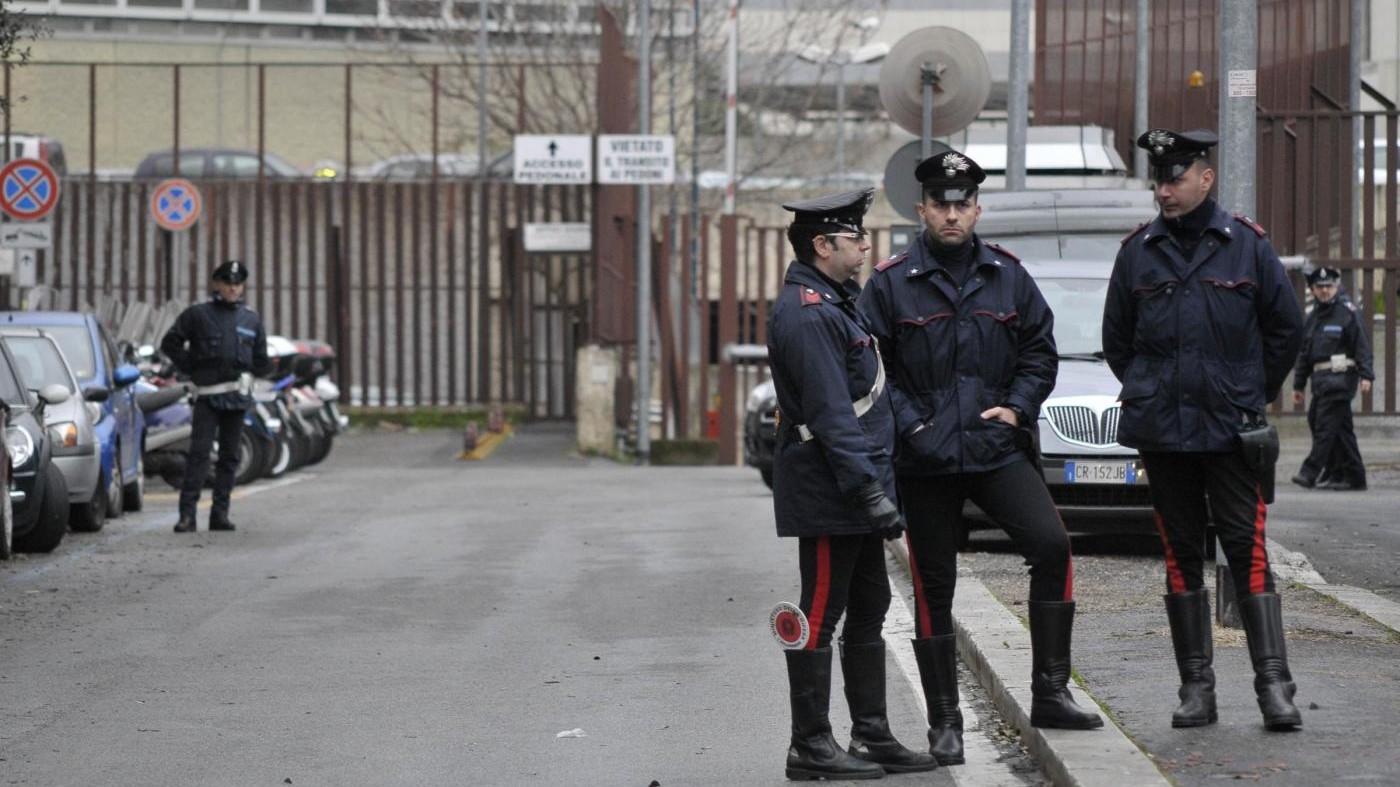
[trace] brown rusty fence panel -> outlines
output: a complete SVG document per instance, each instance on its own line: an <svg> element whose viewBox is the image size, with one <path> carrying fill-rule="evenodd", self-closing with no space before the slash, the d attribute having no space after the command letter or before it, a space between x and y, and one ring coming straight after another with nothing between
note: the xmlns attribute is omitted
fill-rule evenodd
<svg viewBox="0 0 1400 787"><path fill-rule="evenodd" d="M202 217L190 230L172 233L158 228L149 212L150 182L97 181L80 177L64 181L55 216L55 246L39 255L38 280L56 292L55 309L84 309L104 301L162 303L173 298L188 302L206 296L209 272L224 258L244 259L253 271L246 296L273 334L333 342L341 359L333 373L351 404L374 406L478 406L495 403L523 406L533 418L567 418L573 415L574 350L589 335L587 303L593 292L590 266L581 255L525 255L519 239L521 220L590 221L591 201L586 189L517 187L503 182L486 186L485 212L478 214L473 183L459 180L357 183L201 181Z"/></svg>

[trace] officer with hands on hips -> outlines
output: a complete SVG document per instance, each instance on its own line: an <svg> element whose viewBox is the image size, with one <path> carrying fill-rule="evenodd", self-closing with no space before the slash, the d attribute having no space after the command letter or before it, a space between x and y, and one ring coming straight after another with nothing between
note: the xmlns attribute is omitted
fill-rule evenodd
<svg viewBox="0 0 1400 787"><path fill-rule="evenodd" d="M1074 609L1070 539L1029 449L1041 404L1053 389L1058 367L1052 313L1033 280L1012 254L979 238L974 231L981 209L976 198L985 173L977 163L959 152L945 152L920 162L913 176L922 184L918 213L925 229L908 249L879 264L860 298L860 311L869 319L888 367L899 445L895 467L915 582L917 639L913 643L928 706L930 751L943 765L964 763L961 714L958 703L956 640L951 617L964 501L971 500L1006 532L1031 567L1029 614L1033 652L1031 724L1041 728L1094 729L1104 724L1098 715L1078 707L1067 690Z"/></svg>
<svg viewBox="0 0 1400 787"><path fill-rule="evenodd" d="M800 611L810 623L810 637L785 644L793 722L785 772L790 779L874 779L888 772L926 771L938 767L935 758L906 749L891 734L886 714L884 620L891 599L883 541L903 533L904 522L898 510L892 469L893 417L882 364L870 330L854 305L859 286L852 279L863 268L870 245L862 222L875 190L864 189L782 206L796 214L786 233L794 255L774 304L768 327L769 360L779 408L773 499L778 536L797 538L801 581ZM840 659L852 722L850 748L844 752L834 740L828 717L832 659L831 641L844 611Z"/></svg>
<svg viewBox="0 0 1400 787"><path fill-rule="evenodd" d="M1351 402L1358 390L1365 394L1371 390L1374 375L1368 328L1355 306L1339 293L1341 273L1337 268L1321 267L1306 274L1316 304L1305 322L1303 343L1295 368L1293 382L1293 401L1301 405L1309 379L1312 385L1312 399L1308 411L1308 423L1313 439L1312 449L1292 481L1305 488L1317 487L1324 474L1328 479L1320 488L1342 491L1367 489L1366 472L1354 431Z"/></svg>
<svg viewBox="0 0 1400 787"><path fill-rule="evenodd" d="M173 530L178 533L196 531L195 515L215 438L219 441L209 524L211 530L234 531L235 525L229 518L230 498L240 451L240 434L245 411L255 405L252 396L252 375L265 372L269 367L264 328L257 313L246 307L241 299L249 271L242 261L232 260L219 265L212 274L212 299L189 307L180 314L162 340L160 348L180 372L188 375L195 386L191 443L179 498L179 518Z"/></svg>
<svg viewBox="0 0 1400 787"><path fill-rule="evenodd" d="M1125 238L1111 274L1103 321L1103 342L1107 361L1122 384L1118 443L1138 449L1150 480L1149 488L1166 554L1166 605L1181 684L1172 727L1195 727L1217 721L1209 600L1202 580L1207 521L1213 519L1233 577L1254 670L1256 695L1267 730L1289 730L1302 725L1292 698L1296 689L1287 663L1280 603L1265 549L1266 491L1272 487L1272 462L1261 468L1257 453L1244 451L1261 431L1266 407L1279 393L1298 353L1302 322L1299 306L1283 267L1261 227L1245 216L1228 214L1209 196L1216 177L1208 153L1218 140L1214 132L1153 129L1136 140L1148 152L1160 215Z"/></svg>

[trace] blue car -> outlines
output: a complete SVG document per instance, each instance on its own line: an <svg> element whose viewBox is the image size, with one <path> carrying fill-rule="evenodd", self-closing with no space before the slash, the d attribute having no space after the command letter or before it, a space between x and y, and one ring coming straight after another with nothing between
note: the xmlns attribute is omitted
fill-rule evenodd
<svg viewBox="0 0 1400 787"><path fill-rule="evenodd" d="M0 312L0 324L42 328L58 341L85 395L97 388L106 389L108 396L98 403L99 417L95 425L101 453L100 489L105 489L109 515L118 516L125 510L138 511L143 507L144 475L142 462L145 434L145 417L136 403L135 383L141 374L134 365L124 362L108 331L93 314L83 312L24 311L20 312Z"/></svg>

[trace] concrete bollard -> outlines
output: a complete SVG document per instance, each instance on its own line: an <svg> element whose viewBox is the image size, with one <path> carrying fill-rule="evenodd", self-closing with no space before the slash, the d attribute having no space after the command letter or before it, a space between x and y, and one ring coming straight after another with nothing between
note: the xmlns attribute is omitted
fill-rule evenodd
<svg viewBox="0 0 1400 787"><path fill-rule="evenodd" d="M476 450L479 440L479 430L478 425L474 420L466 424L463 436L463 454L469 454Z"/></svg>

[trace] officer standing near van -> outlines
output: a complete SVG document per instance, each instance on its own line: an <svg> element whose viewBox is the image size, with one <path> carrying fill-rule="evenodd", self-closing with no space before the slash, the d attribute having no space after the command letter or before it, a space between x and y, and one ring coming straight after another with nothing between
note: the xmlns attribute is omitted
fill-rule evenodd
<svg viewBox="0 0 1400 787"><path fill-rule="evenodd" d="M179 518L173 530L178 533L196 531L196 511L203 483L207 475L213 443L217 437L218 452L209 522L209 530L232 531L236 527L229 517L230 499L240 451L240 433L245 412L253 406L252 375L265 372L269 366L265 332L258 314L247 307L242 300L249 269L242 261L232 260L219 265L212 274L212 298L183 310L162 340L161 349L179 371L189 376L195 387L191 443L179 497Z"/></svg>
<svg viewBox="0 0 1400 787"><path fill-rule="evenodd" d="M1369 393L1374 377L1368 327L1354 304L1339 294L1341 271L1335 268L1321 267L1306 274L1314 300L1314 306L1305 323L1303 344L1295 368L1293 383L1293 401L1301 405L1307 385L1311 379L1312 399L1308 411L1308 423L1313 439L1312 448L1292 482L1306 488L1315 488L1324 474L1328 479L1320 488L1341 491L1358 491L1367 489L1366 472L1354 431L1351 403L1357 392Z"/></svg>
<svg viewBox="0 0 1400 787"><path fill-rule="evenodd" d="M779 409L774 466L774 507L778 536L797 538L801 584L800 614L804 636L780 639L786 650L792 720L786 775L792 779L875 779L888 772L928 771L939 765L933 757L905 749L891 734L886 713L884 618L891 600L883 541L903 533L891 464L894 434L890 398L878 349L854 302L860 288L854 281L871 247L862 223L875 190L865 189L782 206L796 214L786 233L796 259L788 268L769 321L769 358ZM828 717L833 636L844 612L840 659L852 722L850 748L844 752L834 740Z"/></svg>
<svg viewBox="0 0 1400 787"><path fill-rule="evenodd" d="M1092 730L1104 724L1098 715L1078 707L1067 690L1074 610L1070 540L1031 453L1031 436L1043 402L1053 388L1058 368L1052 313L1034 281L1010 252L981 240L974 232L981 210L977 189L986 176L977 162L959 152L945 152L920 162L913 175L921 183L921 199L916 207L925 229L907 250L879 264L860 298L860 310L869 320L889 368L899 446L896 467L900 497L909 526L908 540L916 594L916 655L930 715L929 750L945 765L965 762L958 695L956 644L952 615L964 502L970 499L1009 535L1031 568L1029 614L1032 645L1032 725L1039 727Z"/></svg>
<svg viewBox="0 0 1400 787"><path fill-rule="evenodd" d="M1102 322L1105 358L1122 384L1118 443L1140 450L1166 555L1166 606L1181 683L1172 727L1201 727L1217 720L1209 603L1203 577L1206 524L1213 519L1232 574L1255 674L1255 691L1267 730L1287 730L1302 726L1293 698L1296 689L1287 663L1280 603L1265 549L1266 504L1271 498L1273 466L1257 447L1271 435L1263 416L1293 366L1302 336L1302 315L1285 271L1261 227L1242 215L1230 216L1209 196L1216 176L1208 154L1218 141L1214 132L1152 129L1136 140L1148 153L1160 215L1125 238L1114 265ZM1269 450L1277 457L1276 431Z"/></svg>

